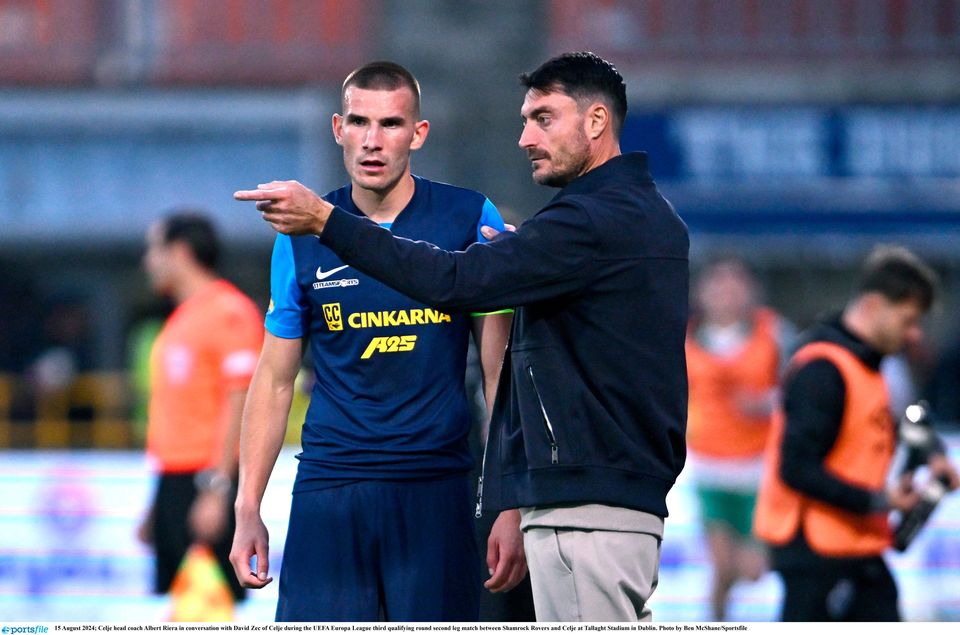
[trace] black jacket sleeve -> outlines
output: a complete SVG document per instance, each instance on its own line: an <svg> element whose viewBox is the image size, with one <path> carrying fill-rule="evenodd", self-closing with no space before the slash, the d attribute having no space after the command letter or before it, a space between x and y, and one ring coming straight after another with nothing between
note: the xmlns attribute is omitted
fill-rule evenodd
<svg viewBox="0 0 960 635"><path fill-rule="evenodd" d="M784 388L784 405L786 424L781 450L780 476L788 486L813 499L856 513L866 513L883 508L885 497L880 493L861 488L839 479L825 468L824 461L837 440L844 413L846 392L843 379L838 369L828 360L815 360L803 366L789 378Z"/></svg>
<svg viewBox="0 0 960 635"><path fill-rule="evenodd" d="M319 239L346 263L416 300L437 308L452 311L480 311L507 308L576 292L586 287L593 253L597 252L595 234L588 213L577 205L560 202L549 207L522 225L517 232L487 243L476 243L464 251L451 252L442 250L428 243L394 236L391 232L366 219L335 207Z"/></svg>

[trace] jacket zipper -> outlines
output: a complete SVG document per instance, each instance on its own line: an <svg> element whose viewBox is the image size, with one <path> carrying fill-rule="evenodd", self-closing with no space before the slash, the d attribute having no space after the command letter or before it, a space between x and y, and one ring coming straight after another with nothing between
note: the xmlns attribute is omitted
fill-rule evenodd
<svg viewBox="0 0 960 635"><path fill-rule="evenodd" d="M553 427L546 410L539 390L537 386L532 367L528 365L527 370L531 380L535 394L537 398L545 426L545 430L551 447L551 463L556 465L559 461L558 452L558 447Z"/></svg>
<svg viewBox="0 0 960 635"><path fill-rule="evenodd" d="M490 432L488 432L488 437L484 446L481 464L481 473L478 479L477 496L477 501L475 511L475 518L480 519L482 515L483 485L487 452L490 440ZM492 431L492 427L491 425L490 431Z"/></svg>

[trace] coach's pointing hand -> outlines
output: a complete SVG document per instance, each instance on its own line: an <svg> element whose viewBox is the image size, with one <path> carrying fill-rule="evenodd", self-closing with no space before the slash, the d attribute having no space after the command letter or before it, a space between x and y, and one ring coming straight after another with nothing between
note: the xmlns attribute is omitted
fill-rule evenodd
<svg viewBox="0 0 960 635"><path fill-rule="evenodd" d="M241 201L255 201L257 209L261 211L262 218L270 224L277 232L290 235L320 234L334 207L316 195L313 191L296 181L274 181L258 185L256 190L238 191L234 193L234 199Z"/></svg>

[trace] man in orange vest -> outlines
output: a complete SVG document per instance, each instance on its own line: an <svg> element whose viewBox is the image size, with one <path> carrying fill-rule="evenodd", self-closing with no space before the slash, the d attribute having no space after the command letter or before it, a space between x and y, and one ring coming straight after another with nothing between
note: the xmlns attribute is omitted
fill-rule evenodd
<svg viewBox="0 0 960 635"><path fill-rule="evenodd" d="M762 461L777 395L780 370L790 343L795 337L794 327L772 310L758 305L759 285L745 262L735 257L724 256L703 267L693 295L695 311L687 332L686 352L689 387L689 406L687 431L688 465L696 486L702 520L713 567L710 601L712 620L726 620L729 591L739 579L757 580L766 570L766 551L752 536L751 524L762 467Z"/></svg>
<svg viewBox="0 0 960 635"><path fill-rule="evenodd" d="M262 313L252 300L216 273L220 245L213 223L202 213L181 209L154 223L148 231L144 265L154 290L177 304L155 340L150 357L150 397L148 419L147 452L159 473L154 502L139 530L140 539L153 546L156 555L155 592L169 592L180 564L192 543L206 544L214 552L237 600L245 594L234 575L228 558L235 524L233 505L238 459L240 420L244 401L263 341Z"/></svg>
<svg viewBox="0 0 960 635"><path fill-rule="evenodd" d="M772 566L782 575L785 590L781 616L784 621L899 621L897 586L881 554L891 545L890 510L909 512L920 500L908 477L887 486L887 477L897 439L895 419L890 412L887 389L879 370L883 355L895 353L922 338L921 319L929 309L935 296L936 276L918 257L902 247L882 246L874 250L865 263L856 294L840 315L816 326L800 340L804 342L790 360L784 383L782 407L775 415L754 522L756 535L771 545ZM952 490L960 484L956 471L941 452L928 459L932 478L946 477Z"/></svg>

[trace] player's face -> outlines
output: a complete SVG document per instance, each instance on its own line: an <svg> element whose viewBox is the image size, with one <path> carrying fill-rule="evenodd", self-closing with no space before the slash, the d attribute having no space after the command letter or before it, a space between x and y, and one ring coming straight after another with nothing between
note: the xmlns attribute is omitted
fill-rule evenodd
<svg viewBox="0 0 960 635"><path fill-rule="evenodd" d="M881 297L878 309L875 316L873 345L884 354L894 354L900 352L908 346L919 344L923 336L923 332L921 322L924 312L919 303L913 300L893 302Z"/></svg>
<svg viewBox="0 0 960 635"><path fill-rule="evenodd" d="M414 95L407 87L394 90L369 90L351 86L346 89L343 99L343 114L333 115L333 130L337 143L343 147L345 167L354 185L382 194L391 191L400 180L409 174L409 162L411 152L421 147L425 141L429 125L426 121L417 121Z"/></svg>
<svg viewBox="0 0 960 635"><path fill-rule="evenodd" d="M698 291L698 301L707 321L723 325L735 323L746 318L754 304L754 285L749 273L740 266L733 263L721 263L714 266L700 283Z"/></svg>
<svg viewBox="0 0 960 635"><path fill-rule="evenodd" d="M158 223L150 227L146 236L146 249L143 259L143 264L149 278L151 285L158 294L166 294L171 291L173 262L171 246L165 243L163 239L164 231L163 226Z"/></svg>
<svg viewBox="0 0 960 635"><path fill-rule="evenodd" d="M542 185L562 187L585 172L589 163L591 150L586 131L586 118L574 99L560 92L543 93L531 89L526 95L521 111L523 130L518 144L526 153L532 164L534 181Z"/></svg>

